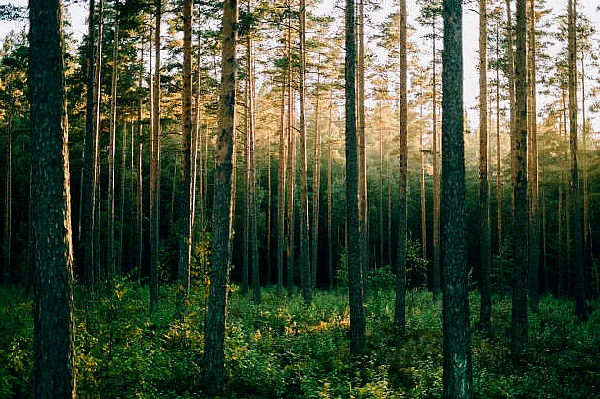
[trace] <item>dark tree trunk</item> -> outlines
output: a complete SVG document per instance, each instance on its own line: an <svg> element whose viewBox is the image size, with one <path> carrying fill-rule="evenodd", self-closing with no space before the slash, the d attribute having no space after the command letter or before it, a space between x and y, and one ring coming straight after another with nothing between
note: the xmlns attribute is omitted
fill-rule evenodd
<svg viewBox="0 0 600 399"><path fill-rule="evenodd" d="M228 0L224 2L222 40L222 68L221 89L218 116L218 132L216 146L216 159L212 243L211 281L206 326L203 376L208 394L213 396L222 392L224 381L224 357L225 325L227 294L229 275L230 220L231 186L233 141L235 125L236 72L237 68L236 51L238 11L238 4L236 0Z"/></svg>
<svg viewBox="0 0 600 399"><path fill-rule="evenodd" d="M283 291L283 268L285 260L284 254L285 252L285 217L286 191L285 187L286 177L286 154L285 125L285 103L286 83L284 77L281 88L281 113L279 139L278 162L277 206L277 221L278 225L277 230L277 280L278 292Z"/></svg>
<svg viewBox="0 0 600 399"><path fill-rule="evenodd" d="M398 242L397 263L396 296L394 322L394 326L403 336L406 326L406 260L407 238L407 188L408 168L407 164L408 150L407 146L408 128L407 87L407 63L406 0L400 0L400 24L399 28L400 32L400 97L399 104L400 108L399 135L400 146L399 151L399 187L398 210Z"/></svg>
<svg viewBox="0 0 600 399"><path fill-rule="evenodd" d="M30 114L32 125L32 194L33 208L35 281L34 328L34 388L35 398L75 398L73 294L73 255L72 251L69 173L66 121L63 35L62 30L62 6L59 0L44 1L30 0L29 5L30 28L29 37L29 62Z"/></svg>
<svg viewBox="0 0 600 399"><path fill-rule="evenodd" d="M466 229L465 179L463 129L463 71L462 48L462 6L460 0L445 0L443 5L444 27L443 74L442 125L442 202L441 223L443 278L444 375L443 380L443 390L444 398L469 398L473 396L469 323L467 252Z"/></svg>
<svg viewBox="0 0 600 399"><path fill-rule="evenodd" d="M364 300L362 286L362 269L360 264L361 254L359 223L359 187L358 183L359 167L357 149L356 109L356 92L355 88L356 72L355 14L355 7L354 0L346 0L345 21L345 43L346 47L345 62L345 93L346 97L345 108L346 162L346 201L347 207L346 214L348 239L347 256L349 279L350 327L350 353L356 355L364 352L365 342L365 329Z"/></svg>
<svg viewBox="0 0 600 399"><path fill-rule="evenodd" d="M479 58L479 110L480 114L479 123L479 133L480 137L479 144L480 157L479 162L479 230L481 265L481 286L480 327L486 333L491 332L491 247L490 224L490 202L488 173L489 167L488 152L487 75L487 0L479 0Z"/></svg>
<svg viewBox="0 0 600 399"><path fill-rule="evenodd" d="M524 355L527 345L527 306L528 248L528 218L527 163L527 82L526 55L526 0L517 0L516 23L516 47L514 75L515 79L515 116L514 121L515 129L511 137L514 206L513 215L513 255L515 269L513 287L512 310L512 323L511 352L514 357L518 358Z"/></svg>

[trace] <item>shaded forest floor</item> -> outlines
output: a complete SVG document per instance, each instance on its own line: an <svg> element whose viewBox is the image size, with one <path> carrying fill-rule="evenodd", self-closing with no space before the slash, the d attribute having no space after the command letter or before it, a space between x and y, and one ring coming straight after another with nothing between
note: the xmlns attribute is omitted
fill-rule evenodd
<svg viewBox="0 0 600 399"><path fill-rule="evenodd" d="M368 353L351 363L348 351L349 312L345 290L316 292L312 307L305 307L298 295L290 300L272 288L263 289L263 304L258 308L234 286L228 309L226 353L227 398L429 398L442 397L442 352L441 301L433 302L431 293L419 290L408 293L407 336L399 337L392 328L393 292L380 293L366 302ZM202 397L201 371L206 297L198 288L190 302L190 313L182 321L173 321L175 298L173 287L163 287L159 310L149 315L147 289L124 283L117 286L109 299L102 299L86 306L81 292L76 292L76 365L78 398L189 398ZM573 301L547 296L541 300L539 314L529 314L529 352L525 361L514 363L509 356L510 300L495 298L493 310L493 335L486 339L476 328L478 310L478 294L471 294L473 369L474 383L478 398L600 398L600 302L593 302L590 319L584 323L575 322ZM15 288L1 287L0 296L0 398L26 398L32 396L33 343L32 300Z"/></svg>

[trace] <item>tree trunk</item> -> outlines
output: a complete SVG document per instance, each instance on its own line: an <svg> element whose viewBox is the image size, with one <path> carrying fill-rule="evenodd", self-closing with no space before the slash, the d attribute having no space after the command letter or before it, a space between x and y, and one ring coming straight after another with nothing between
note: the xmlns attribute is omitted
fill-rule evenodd
<svg viewBox="0 0 600 399"><path fill-rule="evenodd" d="M123 251L124 243L124 231L126 222L125 219L125 195L126 179L127 147L127 138L128 134L126 121L124 121L123 125L121 141L121 153L120 176L119 211L119 217L120 225L119 223L118 252L116 259L116 272L117 276L122 276L122 269L124 250ZM130 126L133 130L133 125Z"/></svg>
<svg viewBox="0 0 600 399"><path fill-rule="evenodd" d="M433 44L432 69L433 73L432 90L432 101L433 123L432 131L433 151L433 219L433 278L434 282L433 287L433 295L434 301L437 301L441 288L441 280L440 275L441 271L440 234L440 181L439 160L438 141L437 116L437 101L436 46L436 28L435 23L432 26L433 34L432 38Z"/></svg>
<svg viewBox="0 0 600 399"><path fill-rule="evenodd" d="M529 245L528 249L529 265L529 292L532 311L537 312L539 303L539 276L540 254L539 250L540 242L540 224L539 205L538 172L537 132L536 103L536 57L535 8L535 0L528 0L529 9L528 32L528 91L529 89L528 107L528 180L530 200L529 212Z"/></svg>
<svg viewBox="0 0 600 399"><path fill-rule="evenodd" d="M378 100L379 118L378 125L379 135L379 206L378 210L379 216L379 266L381 267L385 264L384 251L385 244L384 235L384 187L383 170L384 166L383 133L382 104L382 100Z"/></svg>
<svg viewBox="0 0 600 399"><path fill-rule="evenodd" d="M498 263L498 280L501 299L504 298L505 291L504 282L503 250L502 213L502 180L501 157L500 117L500 81L499 68L496 68L496 190L497 212L497 231ZM496 59L500 58L499 54L500 50L500 29L498 25L496 32Z"/></svg>
<svg viewBox="0 0 600 399"><path fill-rule="evenodd" d="M296 139L294 127L294 97L293 86L292 63L292 41L291 16L288 16L287 49L287 55L288 63L287 67L288 99L287 128L288 134L288 170L287 175L289 183L287 206L287 218L288 222L287 237L287 283L288 297L292 298L294 283L294 274L295 224L294 211L296 168Z"/></svg>
<svg viewBox="0 0 600 399"><path fill-rule="evenodd" d="M515 269L513 287L511 327L512 327L511 346L511 353L517 359L524 355L527 345L527 289L528 267L528 228L527 155L527 93L526 36L527 29L526 18L526 0L517 0L516 23L516 50L514 75L515 79L515 111L514 130L511 135L514 211L513 209L513 256Z"/></svg>
<svg viewBox="0 0 600 399"><path fill-rule="evenodd" d="M397 261L396 294L394 322L394 327L398 330L401 335L404 335L406 327L406 272L407 238L407 194L408 164L407 166L408 148L407 142L408 134L407 80L407 53L406 0L400 0L400 8L399 12L400 18L399 32L400 37L399 66L400 77L399 102L399 140L400 144L399 153L399 187L398 210L398 238Z"/></svg>
<svg viewBox="0 0 600 399"><path fill-rule="evenodd" d="M12 124L13 116L12 105L8 111L7 119L6 158L6 170L5 193L4 232L4 284L9 285L11 281L12 268L11 264L12 240L12 139Z"/></svg>
<svg viewBox="0 0 600 399"><path fill-rule="evenodd" d="M300 256L299 258L301 271L302 293L303 299L306 304L310 304L312 300L312 280L310 271L309 220L308 185L307 164L306 115L306 32L306 9L305 0L300 0L300 86L299 90L300 98L300 192L301 219L300 228Z"/></svg>
<svg viewBox="0 0 600 399"><path fill-rule="evenodd" d="M471 398L473 394L469 323L468 282L466 224L465 181L463 123L463 108L462 11L461 0L445 0L443 8L444 28L442 120L442 199L442 224L443 292L444 362L443 393L445 398Z"/></svg>
<svg viewBox="0 0 600 399"><path fill-rule="evenodd" d="M153 91L152 95L153 99L152 104L153 121L151 137L150 162L150 307L152 311L156 310L158 304L159 292L159 241L160 219L160 136L161 132L160 113L160 69L161 65L160 50L161 49L160 30L162 14L162 7L161 0L155 0L155 12L154 45L155 55L154 60L155 64L154 69Z"/></svg>
<svg viewBox="0 0 600 399"><path fill-rule="evenodd" d="M369 259L369 221L368 206L367 171L366 143L365 136L365 68L364 64L365 54L365 48L364 27L365 23L364 8L364 0L358 0L358 18L357 29L358 53L356 58L357 86L357 101L356 105L357 117L358 161L359 173L358 177L359 191L359 236L361 252L360 264L363 282L363 288L368 277Z"/></svg>
<svg viewBox="0 0 600 399"><path fill-rule="evenodd" d="M420 164L419 168L420 192L421 218L421 238L422 258L427 259L427 234L426 211L426 201L425 178L425 161L423 141L424 141L423 106L424 95L423 90L423 85L422 81L419 85L420 92L419 99L419 111L420 115L419 120L419 154Z"/></svg>
<svg viewBox="0 0 600 399"><path fill-rule="evenodd" d="M108 173L109 177L108 190L108 219L107 260L108 282L112 285L116 276L115 233L115 165L116 143L117 91L118 69L118 60L119 21L118 0L115 3L115 14L113 34L113 59L111 83L111 95L109 125Z"/></svg>
<svg viewBox="0 0 600 399"><path fill-rule="evenodd" d="M312 214L312 237L311 252L312 289L316 289L318 261L319 227L320 200L321 148L321 136L319 120L320 104L320 96L319 92L320 78L320 73L317 71L317 84L315 90L315 135L314 144L313 167L312 196L313 201Z"/></svg>
<svg viewBox="0 0 600 399"><path fill-rule="evenodd" d="M283 291L283 273L285 245L284 236L285 238L285 219L286 191L285 187L286 177L286 154L285 125L285 112L286 84L284 75L281 88L281 111L279 139L278 162L278 174L277 197L277 220L278 224L277 231L277 276L278 292Z"/></svg>
<svg viewBox="0 0 600 399"><path fill-rule="evenodd" d="M354 0L346 0L345 19L345 98L346 172L346 201L347 207L346 214L348 239L347 256L349 279L350 333L350 354L355 355L361 354L364 350L365 342L365 327L364 302L362 284L362 269L360 263L362 249L360 245L359 205L358 201L359 195L358 175L360 174L357 150L356 105L356 90L355 86L356 76L355 11Z"/></svg>
<svg viewBox="0 0 600 399"><path fill-rule="evenodd" d="M490 202L488 172L489 168L488 153L488 127L487 70L487 0L479 0L479 117L479 231L481 266L481 286L480 327L487 335L491 330L491 248L490 225Z"/></svg>
<svg viewBox="0 0 600 399"><path fill-rule="evenodd" d="M192 243L192 207L194 183L192 179L193 175L192 150L191 144L192 140L192 22L193 0L185 0L183 4L183 68L182 119L181 162L182 166L179 222L180 226L178 268L178 290L176 298L176 316L180 318L186 310L191 281L190 274Z"/></svg>
<svg viewBox="0 0 600 399"><path fill-rule="evenodd" d="M224 381L224 358L225 324L227 297L227 290L229 275L230 220L232 216L230 212L232 181L232 163L233 141L235 125L236 71L237 67L236 52L238 9L237 0L228 0L223 3L222 58L221 64L222 68L221 88L218 117L218 132L216 144L216 159L212 243L212 255L208 312L206 324L203 377L206 384L208 394L214 396L222 392Z"/></svg>
<svg viewBox="0 0 600 399"><path fill-rule="evenodd" d="M30 31L29 36L29 66L30 114L32 126L32 155L33 209L35 280L34 323L34 388L35 398L75 398L73 291L73 264L68 155L66 120L64 62L63 58L62 7L60 0L45 1L33 0L29 2Z"/></svg>
<svg viewBox="0 0 600 399"><path fill-rule="evenodd" d="M577 121L577 58L576 27L577 11L576 0L569 0L568 5L568 22L569 90L570 153L571 161L571 168L569 184L569 190L571 198L571 209L569 209L572 215L572 240L573 246L571 263L572 262L574 269L574 284L576 304L576 315L580 321L585 317L585 288L583 258L583 237L581 203L581 197L579 191L578 160L577 148L578 144Z"/></svg>
<svg viewBox="0 0 600 399"><path fill-rule="evenodd" d="M329 289L332 290L334 282L333 263L333 254L332 231L332 169L331 138L331 133L329 129L328 139L329 137L327 159L327 219L328 261L329 285ZM331 114L332 103L330 100L330 112Z"/></svg>
<svg viewBox="0 0 600 399"><path fill-rule="evenodd" d="M137 271L137 280L140 284L142 275L142 267L144 247L143 244L143 187L143 136L142 113L143 102L141 95L138 99L137 130L137 142L136 173L137 177L136 190L136 246L136 256L135 267ZM143 79L143 71L140 71L138 86L141 90ZM143 55L144 48L142 43L141 59L141 63L144 64Z"/></svg>

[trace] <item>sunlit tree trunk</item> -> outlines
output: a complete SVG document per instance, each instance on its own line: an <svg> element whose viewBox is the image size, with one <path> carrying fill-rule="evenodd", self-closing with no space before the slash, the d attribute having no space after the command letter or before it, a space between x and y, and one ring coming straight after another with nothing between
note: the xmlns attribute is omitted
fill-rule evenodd
<svg viewBox="0 0 600 399"><path fill-rule="evenodd" d="M281 112L279 138L278 161L278 174L277 197L277 221L278 225L277 230L277 276L278 292L283 291L283 278L285 243L285 219L286 191L285 187L286 177L286 154L285 125L285 107L286 89L285 74L281 88Z"/></svg>
<svg viewBox="0 0 600 399"><path fill-rule="evenodd" d="M223 5L222 54L221 62L222 72L217 129L215 182L211 244L212 255L209 298L205 337L203 375L208 395L213 396L221 394L224 384L224 363L225 323L229 274L230 222L231 217L232 159L235 119L236 72L237 68L236 51L238 11L238 4L236 0L226 0Z"/></svg>
<svg viewBox="0 0 600 399"><path fill-rule="evenodd" d="M288 61L287 70L288 95L287 116L288 148L288 160L287 165L288 169L287 176L289 186L288 190L287 207L287 286L288 297L292 297L294 284L295 240L295 214L294 210L295 196L296 164L296 137L294 129L294 97L292 67L292 40L291 17L288 17L287 44L287 57Z"/></svg>
<svg viewBox="0 0 600 399"><path fill-rule="evenodd" d="M503 255L502 207L502 171L501 152L500 119L500 79L499 68L496 68L496 190L497 212L497 231L498 263L498 280L501 299L504 298L505 291L504 282L504 268L502 263ZM499 59L500 45L500 29L498 25L496 32L496 59Z"/></svg>
<svg viewBox="0 0 600 399"><path fill-rule="evenodd" d="M66 121L63 35L62 30L62 6L60 0L30 0L29 5L29 83L32 151L32 222L34 228L35 266L34 333L33 345L34 349L34 396L39 399L64 398L75 398L74 318L73 313L73 265L68 152L68 136Z"/></svg>
<svg viewBox="0 0 600 399"><path fill-rule="evenodd" d="M350 329L350 353L356 355L364 352L365 340L365 329L364 300L362 286L362 272L360 262L361 256L359 217L359 192L358 175L360 175L357 148L356 109L356 53L355 30L355 7L354 0L346 0L345 17L345 95L346 99L345 106L346 162L346 200L347 208L346 213L348 241L347 250L347 256L349 279Z"/></svg>
<svg viewBox="0 0 600 399"><path fill-rule="evenodd" d="M315 119L314 123L315 129L313 161L312 198L312 221L311 225L312 233L311 256L312 288L316 289L318 261L319 226L320 201L321 147L321 136L319 120L320 104L320 96L319 92L320 78L320 74L318 71L315 99Z"/></svg>
<svg viewBox="0 0 600 399"><path fill-rule="evenodd" d="M442 123L442 200L441 226L443 269L443 304L444 356L443 393L445 398L472 398L473 392L469 323L468 285L465 183L463 123L463 104L462 7L461 0L443 0L444 30L443 72Z"/></svg>
<svg viewBox="0 0 600 399"><path fill-rule="evenodd" d="M434 21L432 26L433 34L432 76L432 115L433 119L432 134L432 142L433 158L432 162L433 170L433 296L436 302L441 290L441 264L440 241L440 178L439 161L437 117L437 84L436 61L436 25Z"/></svg>
<svg viewBox="0 0 600 399"><path fill-rule="evenodd" d="M333 254L332 231L332 171L331 136L329 131L328 137L330 141L328 142L327 153L327 223L328 257L329 290L333 289L334 278L333 267ZM330 102L330 111L333 105Z"/></svg>
<svg viewBox="0 0 600 399"><path fill-rule="evenodd" d="M141 95L138 99L137 122L137 144L136 167L136 247L135 245L136 251L135 266L137 274L137 281L141 283L142 271L143 253L144 249L143 242L143 141L144 143L143 136L142 113L143 101ZM140 71L138 86L141 90L143 78L143 71ZM142 42L141 51L141 63L144 64L143 52L144 54L144 47Z"/></svg>
<svg viewBox="0 0 600 399"><path fill-rule="evenodd" d="M427 259L427 235L426 212L426 202L425 179L425 169L424 140L424 127L423 120L424 114L423 109L424 103L423 82L421 81L419 85L419 130L419 172L420 194L421 216L421 254L424 259Z"/></svg>
<svg viewBox="0 0 600 399"><path fill-rule="evenodd" d="M360 264L363 281L363 288L367 278L367 271L369 267L370 260L369 249L369 227L367 179L367 168L365 130L365 68L364 64L365 56L365 38L364 27L365 23L364 6L364 0L358 0L358 16L356 34L357 45L356 70L357 75L356 78L356 98L358 154L358 161L359 173L358 177L359 193L359 234L361 253Z"/></svg>

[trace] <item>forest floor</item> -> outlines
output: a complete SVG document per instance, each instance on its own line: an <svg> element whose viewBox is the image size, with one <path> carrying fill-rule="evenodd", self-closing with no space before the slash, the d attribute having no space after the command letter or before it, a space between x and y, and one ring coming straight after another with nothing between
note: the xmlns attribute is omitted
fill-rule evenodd
<svg viewBox="0 0 600 399"><path fill-rule="evenodd" d="M317 291L310 307L304 305L298 294L291 300L271 286L262 291L262 304L257 306L234 285L229 300L226 345L226 398L436 398L442 394L442 340L441 301L434 303L430 292L419 290L409 292L407 300L407 334L402 338L392 328L394 296L392 292L381 292L370 297L366 304L368 350L364 356L350 361L348 347L349 314L346 290ZM79 398L203 398L201 376L206 297L201 288L196 289L190 301L190 314L175 322L175 287L162 287L159 309L153 314L148 314L148 290L132 284L117 284L109 298L85 304L79 286L76 295L75 336L77 388ZM573 301L546 296L541 301L538 313L529 315L529 348L526 358L518 362L512 361L508 349L510 330L510 299L494 299L491 337L486 337L477 329L478 293L471 293L471 310L473 378L477 398L600 398L600 301L593 302L589 320L583 323L575 321ZM33 342L32 299L15 287L1 287L0 296L0 398L32 398Z"/></svg>

